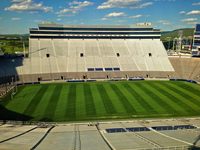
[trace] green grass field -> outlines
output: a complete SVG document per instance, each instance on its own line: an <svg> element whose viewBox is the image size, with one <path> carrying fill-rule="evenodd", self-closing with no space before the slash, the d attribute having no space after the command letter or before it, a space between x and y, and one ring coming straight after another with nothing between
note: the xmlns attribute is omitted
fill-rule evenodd
<svg viewBox="0 0 200 150"><path fill-rule="evenodd" d="M138 118L161 117L195 116L200 115L200 87L199 85L186 82L162 81L122 81L118 82L107 82L73 83L68 83L46 84L22 86L18 88L18 92L11 101L10 95L8 96L0 102L0 119L30 120L43 121L72 121L95 120L127 118Z"/></svg>

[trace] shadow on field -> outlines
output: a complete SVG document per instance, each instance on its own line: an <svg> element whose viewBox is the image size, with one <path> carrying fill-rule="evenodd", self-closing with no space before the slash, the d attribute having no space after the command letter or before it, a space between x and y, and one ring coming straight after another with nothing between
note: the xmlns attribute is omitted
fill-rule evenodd
<svg viewBox="0 0 200 150"><path fill-rule="evenodd" d="M28 121L32 119L32 117L17 113L13 111L6 109L4 106L0 105L0 120L8 120L23 121Z"/></svg>

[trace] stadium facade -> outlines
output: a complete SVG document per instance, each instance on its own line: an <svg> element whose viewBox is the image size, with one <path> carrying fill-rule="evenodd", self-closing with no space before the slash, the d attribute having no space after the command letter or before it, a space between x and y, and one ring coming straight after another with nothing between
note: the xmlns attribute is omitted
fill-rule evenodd
<svg viewBox="0 0 200 150"><path fill-rule="evenodd" d="M118 74L115 72L140 71L160 71L169 72L174 71L168 59L167 54L161 41L160 40L160 30L154 29L150 26L145 25L135 26L86 26L71 25L67 26L54 24L40 24L38 28L30 28L29 51L29 56L32 66L31 74L64 73L73 73L82 72L87 76L92 73L97 73L92 77L103 78L108 76L105 74ZM78 77L78 78L83 76L84 74ZM69 78L72 78L71 74Z"/></svg>
<svg viewBox="0 0 200 150"><path fill-rule="evenodd" d="M161 31L153 28L147 24L143 24L132 26L95 25L91 26L87 25L69 25L47 24L41 24L36 28L30 28L29 49L29 57L24 59L16 59L14 63L8 62L8 65L13 65L17 69L14 71L6 68L6 72L12 72L8 74L16 74L21 82L35 82L43 80L74 79L112 78L143 77L168 77L173 75L174 70L169 60L165 49L161 41L160 42Z"/></svg>
<svg viewBox="0 0 200 150"><path fill-rule="evenodd" d="M196 24L196 27L194 33L193 40L192 55L192 56L196 56L200 57L200 24Z"/></svg>

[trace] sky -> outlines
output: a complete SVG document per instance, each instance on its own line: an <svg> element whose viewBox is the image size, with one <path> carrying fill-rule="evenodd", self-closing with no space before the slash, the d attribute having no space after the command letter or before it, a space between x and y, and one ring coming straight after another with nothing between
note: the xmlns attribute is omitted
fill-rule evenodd
<svg viewBox="0 0 200 150"><path fill-rule="evenodd" d="M130 25L138 23L147 22L151 22L154 27L162 30L163 31L168 31L181 28L188 28L195 27L195 24L200 23L200 0L0 0L0 34L24 34L29 32L29 28L37 27L38 24L44 22L51 22L60 24L93 25L99 24L102 25L106 24L113 25Z"/></svg>

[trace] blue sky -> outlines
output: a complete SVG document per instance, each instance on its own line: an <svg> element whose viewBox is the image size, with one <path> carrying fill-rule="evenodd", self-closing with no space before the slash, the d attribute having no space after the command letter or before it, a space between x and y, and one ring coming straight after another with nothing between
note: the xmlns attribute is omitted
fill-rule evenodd
<svg viewBox="0 0 200 150"><path fill-rule="evenodd" d="M39 0L0 0L1 3L0 8L0 34L24 33L28 33L28 29L31 27L37 27L37 24L43 22L52 22L62 24L105 24L120 25L118 24L129 25L144 22L151 22L154 27L163 30L163 31L172 30L179 28L194 27L196 23L200 23L200 0L97 0Z"/></svg>

